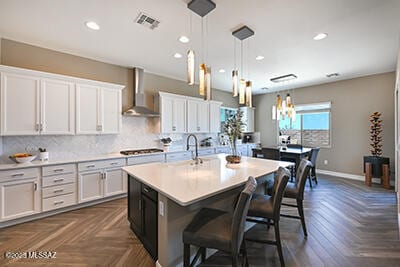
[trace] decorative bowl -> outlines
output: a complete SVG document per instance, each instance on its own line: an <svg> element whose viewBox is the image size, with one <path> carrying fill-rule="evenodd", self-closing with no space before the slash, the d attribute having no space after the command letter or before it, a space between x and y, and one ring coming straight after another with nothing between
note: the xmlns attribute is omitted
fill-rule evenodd
<svg viewBox="0 0 400 267"><path fill-rule="evenodd" d="M28 154L25 156L10 156L10 159L17 163L25 163L33 161L36 157L36 155L32 155Z"/></svg>
<svg viewBox="0 0 400 267"><path fill-rule="evenodd" d="M241 156L229 155L226 156L226 161L230 164L237 164L241 162Z"/></svg>

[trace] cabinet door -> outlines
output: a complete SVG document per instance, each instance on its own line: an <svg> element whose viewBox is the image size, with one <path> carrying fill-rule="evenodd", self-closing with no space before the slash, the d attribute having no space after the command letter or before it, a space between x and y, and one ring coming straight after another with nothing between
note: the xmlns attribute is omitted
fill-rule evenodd
<svg viewBox="0 0 400 267"><path fill-rule="evenodd" d="M173 132L173 99L168 97L162 97L160 98L161 114L161 132L164 133L169 133Z"/></svg>
<svg viewBox="0 0 400 267"><path fill-rule="evenodd" d="M190 133L199 133L208 132L209 128L208 123L209 125L209 110L208 103L205 101L187 100L187 131Z"/></svg>
<svg viewBox="0 0 400 267"><path fill-rule="evenodd" d="M220 109L221 105L220 103L216 103L210 102L209 107L209 132L213 133L217 133L221 132L220 113Z"/></svg>
<svg viewBox="0 0 400 267"><path fill-rule="evenodd" d="M109 170L105 171L105 177L104 182L105 180L104 187L105 185L104 192L104 196L108 196L126 193L126 186L127 176L125 172L120 169L116 169L112 170Z"/></svg>
<svg viewBox="0 0 400 267"><path fill-rule="evenodd" d="M40 122L40 109L39 105L40 83L38 78L29 76L5 73L1 73L1 135L38 135L40 128L39 124Z"/></svg>
<svg viewBox="0 0 400 267"><path fill-rule="evenodd" d="M128 218L131 224L131 226L136 233L136 234L141 235L142 231L142 222L143 218L142 213L142 196L141 198L142 185L139 181L130 176L128 178Z"/></svg>
<svg viewBox="0 0 400 267"><path fill-rule="evenodd" d="M153 259L157 259L158 238L157 240L158 232L158 222L157 203L145 195L142 194L143 206L143 223L144 221L143 228L143 243L145 247L153 258Z"/></svg>
<svg viewBox="0 0 400 267"><path fill-rule="evenodd" d="M198 114L198 103L197 101L189 100L187 102L187 129L188 133L197 133L198 131L198 118L197 120Z"/></svg>
<svg viewBox="0 0 400 267"><path fill-rule="evenodd" d="M241 107L240 109L243 113L243 115L242 120L245 125L243 128L243 132L254 132L254 108L245 107Z"/></svg>
<svg viewBox="0 0 400 267"><path fill-rule="evenodd" d="M38 178L29 179L10 182L0 183L0 201L1 205L0 210L1 210L0 219L1 221L13 219L21 217L26 216L40 212L40 196L38 188Z"/></svg>
<svg viewBox="0 0 400 267"><path fill-rule="evenodd" d="M101 96L102 94L101 101L100 118L102 131L101 132L105 134L116 134L120 132L121 126L121 112L122 114L121 105L121 90L105 89L101 89Z"/></svg>
<svg viewBox="0 0 400 267"><path fill-rule="evenodd" d="M41 134L54 135L60 134L64 135L71 134L71 135L75 133L75 120L74 116L75 112L75 89L73 83L57 80L43 79L41 82L41 119L42 127Z"/></svg>
<svg viewBox="0 0 400 267"><path fill-rule="evenodd" d="M197 114L198 128L198 132L206 133L209 132L209 106L208 102L204 101L202 101L198 103L197 108Z"/></svg>
<svg viewBox="0 0 400 267"><path fill-rule="evenodd" d="M96 172L80 173L79 176L79 203L80 203L93 200L102 198L103 196L103 173L100 171L94 171Z"/></svg>
<svg viewBox="0 0 400 267"><path fill-rule="evenodd" d="M182 133L186 132L186 101L185 99L175 98L173 102L173 132L180 133Z"/></svg>
<svg viewBox="0 0 400 267"><path fill-rule="evenodd" d="M100 112L100 90L96 87L91 86L87 85L78 84L76 94L76 130L77 134L96 134L100 133L101 128L101 123L99 114Z"/></svg>

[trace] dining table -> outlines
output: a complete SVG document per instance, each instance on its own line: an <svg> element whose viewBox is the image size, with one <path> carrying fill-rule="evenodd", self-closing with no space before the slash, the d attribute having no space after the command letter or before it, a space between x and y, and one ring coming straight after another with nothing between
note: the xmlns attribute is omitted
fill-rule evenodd
<svg viewBox="0 0 400 267"><path fill-rule="evenodd" d="M279 149L280 158L283 160L288 159L295 162L295 169L296 167L296 170L300 163L301 159L308 157L309 153L311 152L312 148L307 147L297 148L279 146L273 148ZM253 155L258 154L262 154L262 148L254 148L253 151Z"/></svg>

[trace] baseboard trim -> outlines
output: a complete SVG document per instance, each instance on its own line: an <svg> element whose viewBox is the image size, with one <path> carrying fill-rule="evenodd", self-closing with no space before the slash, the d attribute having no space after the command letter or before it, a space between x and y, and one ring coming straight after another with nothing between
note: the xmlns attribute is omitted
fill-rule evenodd
<svg viewBox="0 0 400 267"><path fill-rule="evenodd" d="M365 177L366 176L353 174L338 172L326 170L317 169L316 172L317 174L321 174L326 175L333 176L341 178L345 178L355 180L361 181L365 181ZM372 178L372 182L375 183L380 184L380 179L378 178ZM394 181L391 180L390 183L391 187L395 185Z"/></svg>
<svg viewBox="0 0 400 267"><path fill-rule="evenodd" d="M81 203L66 207L60 209L43 212L28 216L6 221L0 223L0 229L11 226L43 218L70 211L79 209L87 207L106 202L126 197L128 195L125 193L123 194L117 195L104 198L88 202Z"/></svg>

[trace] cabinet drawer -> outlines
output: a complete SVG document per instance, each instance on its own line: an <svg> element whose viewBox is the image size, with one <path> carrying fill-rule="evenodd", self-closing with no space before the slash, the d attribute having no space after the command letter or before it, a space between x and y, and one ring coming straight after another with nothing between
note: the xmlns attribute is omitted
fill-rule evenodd
<svg viewBox="0 0 400 267"><path fill-rule="evenodd" d="M19 169L3 171L0 171L0 182L12 180L18 180L22 179L33 178L38 177L40 173L39 168L28 168L24 169Z"/></svg>
<svg viewBox="0 0 400 267"><path fill-rule="evenodd" d="M182 160L187 160L192 158L192 152L190 151L188 151L186 152L170 153L166 154L166 161L169 162L177 161Z"/></svg>
<svg viewBox="0 0 400 267"><path fill-rule="evenodd" d="M133 165L149 163L156 162L164 162L165 160L165 155L163 154L158 154L154 155L151 155L139 156L128 158L128 165Z"/></svg>
<svg viewBox="0 0 400 267"><path fill-rule="evenodd" d="M76 174L72 173L73 174L55 175L57 176L43 177L42 180L42 187L47 187L57 185L62 185L71 183L75 183L76 178Z"/></svg>
<svg viewBox="0 0 400 267"><path fill-rule="evenodd" d="M43 211L47 211L64 207L76 204L76 194L74 193L70 193L72 194L68 194L59 196L52 197L45 199L42 200L42 203Z"/></svg>
<svg viewBox="0 0 400 267"><path fill-rule="evenodd" d="M202 156L211 155L215 154L215 150L213 149L203 149L198 151L199 156Z"/></svg>
<svg viewBox="0 0 400 267"><path fill-rule="evenodd" d="M42 198L45 198L57 196L71 193L75 193L76 189L76 185L75 183L72 183L63 185L58 186L54 186L45 188L42 189Z"/></svg>
<svg viewBox="0 0 400 267"><path fill-rule="evenodd" d="M43 176L57 175L71 173L75 173L75 164L62 164L64 165L59 165L49 166L43 167L42 170Z"/></svg>
<svg viewBox="0 0 400 267"><path fill-rule="evenodd" d="M231 153L231 149L228 147L221 147L216 149L216 153L228 153L226 154Z"/></svg>
<svg viewBox="0 0 400 267"><path fill-rule="evenodd" d="M158 195L157 191L148 186L144 184L142 184L142 193L149 197L151 199L157 202L158 196Z"/></svg>
<svg viewBox="0 0 400 267"><path fill-rule="evenodd" d="M78 164L78 168L79 172L88 171L99 169L114 167L118 167L125 166L126 162L125 158L121 158L117 159L109 160L95 161L80 163Z"/></svg>

